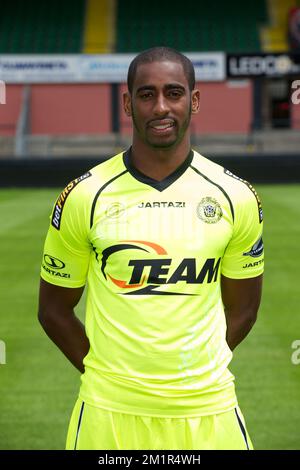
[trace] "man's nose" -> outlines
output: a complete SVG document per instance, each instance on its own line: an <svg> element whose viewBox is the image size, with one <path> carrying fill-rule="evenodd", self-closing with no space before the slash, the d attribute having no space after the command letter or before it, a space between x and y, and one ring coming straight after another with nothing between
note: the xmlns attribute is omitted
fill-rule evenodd
<svg viewBox="0 0 300 470"><path fill-rule="evenodd" d="M154 109L154 113L158 115L164 115L168 113L169 111L169 107L168 102L164 96L163 94L159 95L158 94L155 104Z"/></svg>

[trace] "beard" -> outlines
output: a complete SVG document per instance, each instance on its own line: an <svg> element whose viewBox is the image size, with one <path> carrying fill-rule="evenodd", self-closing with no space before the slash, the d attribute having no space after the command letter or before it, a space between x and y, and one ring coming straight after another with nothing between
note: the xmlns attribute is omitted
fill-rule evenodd
<svg viewBox="0 0 300 470"><path fill-rule="evenodd" d="M135 111L132 105L132 119L135 132L144 143L152 148L161 149L166 149L174 147L180 143L183 139L190 125L192 111L191 110L191 102L189 108L187 115L185 119L179 127L176 120L174 128L176 132L170 139L165 140L161 138L149 136L147 132L147 128L143 129L139 126Z"/></svg>

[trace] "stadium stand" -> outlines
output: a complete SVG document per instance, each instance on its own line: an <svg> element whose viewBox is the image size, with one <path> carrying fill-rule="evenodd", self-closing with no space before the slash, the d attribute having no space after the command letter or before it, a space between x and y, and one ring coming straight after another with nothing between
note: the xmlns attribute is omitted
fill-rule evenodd
<svg viewBox="0 0 300 470"><path fill-rule="evenodd" d="M213 51L222 50L228 52L257 52L261 50L259 32L260 25L268 22L267 8L265 0L254 0L243 3L243 6L239 0L229 0L225 2L218 2L213 5L209 2L195 2L191 0L186 0L183 5L181 1L175 0L171 4L163 3L158 0L153 0L149 6L145 6L145 14L141 14L140 0L129 0L125 2L119 1L117 11L117 27L116 52L132 52L163 44L185 51Z"/></svg>
<svg viewBox="0 0 300 470"><path fill-rule="evenodd" d="M86 6L85 23L83 45L83 53L110 53L114 51L115 27L115 0L86 0Z"/></svg>
<svg viewBox="0 0 300 470"><path fill-rule="evenodd" d="M36 0L2 0L0 23L0 54L17 53L35 53L44 54L137 52L152 46L165 44L187 52L222 51L236 53L246 53L264 51L276 52L287 46L287 42L260 42L263 25L270 25L270 30L281 28L280 37L286 40L288 9L300 4L300 0L247 0L242 6L240 0L230 0L215 3L172 0L172 5L154 0L148 5L136 0L78 0L69 1L53 0L49 3ZM115 111L116 120L112 119L110 84L28 84L28 97L24 98L25 87L21 84L7 84L7 105L1 109L0 120L0 159L10 155L20 158L31 156L42 157L53 156L96 155L100 150L107 155L128 145L131 129L129 122L125 122L122 112L122 86L119 95L119 111ZM200 116L194 117L193 144L209 154L252 154L258 152L276 152L295 153L299 151L300 106L292 105L286 129L272 129L272 99L269 81L263 79L261 95L265 98L261 103L263 126L253 129L254 89L254 80L216 83L201 83L202 102ZM118 133L112 123L117 121L120 129ZM232 102L236 113L230 112Z"/></svg>
<svg viewBox="0 0 300 470"><path fill-rule="evenodd" d="M72 4L59 0L51 0L51 2L42 2L38 0L25 1L21 0L1 0L0 31L0 53L77 53L81 52L82 46L82 35L84 22L85 0L72 0Z"/></svg>
<svg viewBox="0 0 300 470"><path fill-rule="evenodd" d="M288 13L291 8L296 6L297 2L294 0L267 0L267 5L269 13L270 25L261 28L261 42L263 51L268 52L283 52L288 50L288 36L287 32L288 22Z"/></svg>

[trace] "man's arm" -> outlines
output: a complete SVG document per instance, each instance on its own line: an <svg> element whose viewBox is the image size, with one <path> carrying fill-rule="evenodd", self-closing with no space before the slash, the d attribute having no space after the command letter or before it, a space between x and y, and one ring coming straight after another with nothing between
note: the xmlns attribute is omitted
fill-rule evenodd
<svg viewBox="0 0 300 470"><path fill-rule="evenodd" d="M227 330L226 339L229 347L232 350L245 338L253 326L256 320L261 298L262 284L263 275L247 279L231 279L222 275L221 278L221 288L227 326Z"/></svg>
<svg viewBox="0 0 300 470"><path fill-rule="evenodd" d="M39 307L38 317L41 324L46 333L78 370L83 373L84 369L83 360L89 350L89 341L86 335L84 326L74 314L74 308L78 303L83 293L84 287L76 288L65 288L51 284L41 279L40 284Z"/></svg>

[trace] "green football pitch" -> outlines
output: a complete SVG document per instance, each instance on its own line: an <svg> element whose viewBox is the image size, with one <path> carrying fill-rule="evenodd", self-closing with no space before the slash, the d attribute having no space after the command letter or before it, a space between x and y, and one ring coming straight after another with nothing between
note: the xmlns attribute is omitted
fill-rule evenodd
<svg viewBox="0 0 300 470"><path fill-rule="evenodd" d="M80 382L79 374L49 340L37 322L37 302L41 254L50 211L58 190L41 189L35 190L12 189L0 191L0 270L1 274L0 293L0 337L4 364L0 365L0 449L63 449L69 419L77 394ZM239 403L245 417L255 449L300 449L300 366L292 363L292 343L300 337L299 282L300 249L300 185L288 185L262 186L256 185L263 202L265 217L265 229L264 236L266 260L265 280L263 298L257 322L247 339L237 348L230 368L236 377L236 386ZM77 311L83 320L83 299Z"/></svg>

